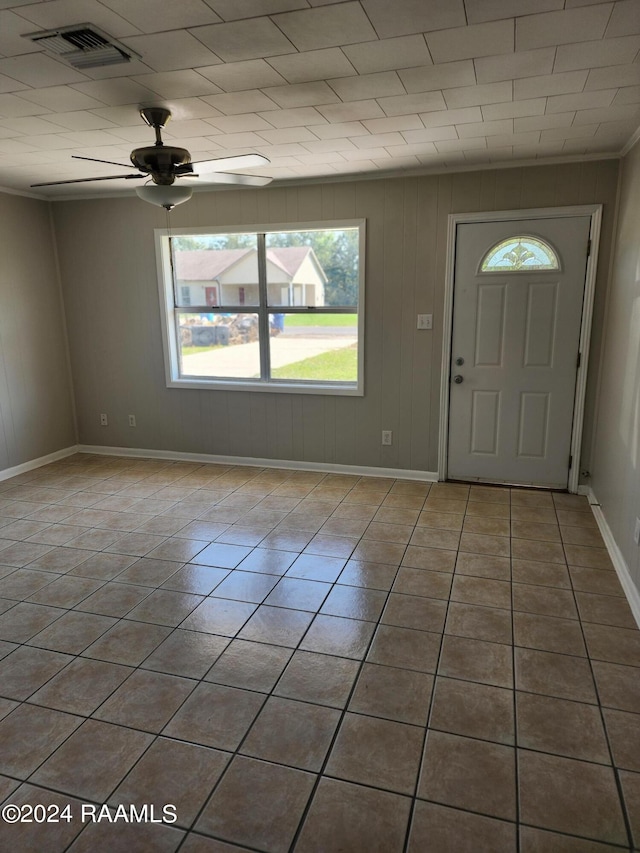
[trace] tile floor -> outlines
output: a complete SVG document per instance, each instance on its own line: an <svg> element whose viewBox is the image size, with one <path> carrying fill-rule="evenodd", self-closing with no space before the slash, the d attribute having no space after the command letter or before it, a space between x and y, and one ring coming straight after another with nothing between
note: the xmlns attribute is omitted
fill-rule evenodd
<svg viewBox="0 0 640 853"><path fill-rule="evenodd" d="M0 850L231 853L243 850L316 853L605 853L640 845L640 636L585 498L564 494L311 473L79 455L0 483L0 800L19 805L45 804L50 816L71 803L72 821L0 825ZM80 821L80 803L134 806L176 806L176 824Z"/></svg>

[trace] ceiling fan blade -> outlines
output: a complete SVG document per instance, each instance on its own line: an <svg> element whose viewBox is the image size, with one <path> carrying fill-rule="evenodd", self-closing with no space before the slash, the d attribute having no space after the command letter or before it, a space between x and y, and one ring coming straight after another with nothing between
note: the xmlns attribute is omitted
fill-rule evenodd
<svg viewBox="0 0 640 853"><path fill-rule="evenodd" d="M95 177L91 178L75 179L49 182L39 183L29 186L33 187L40 187L87 182L96 181L101 181L121 179L127 179L148 178L147 174L127 174L123 175L119 175Z"/></svg>
<svg viewBox="0 0 640 853"><path fill-rule="evenodd" d="M103 163L118 166L122 168L127 167L125 168L138 169L131 164L124 163L119 163L114 161L110 161L88 157L81 156L77 155L72 155L72 159L80 159L89 161L94 162Z"/></svg>
<svg viewBox="0 0 640 853"><path fill-rule="evenodd" d="M259 154L249 154L199 161L189 164L193 167L197 167L198 172L202 173L215 172L222 172L233 169L250 168L270 164L269 158Z"/></svg>
<svg viewBox="0 0 640 853"><path fill-rule="evenodd" d="M239 174L225 172L223 173L214 173L202 175L199 183L200 185L209 183L230 184L252 186L264 186L270 183L273 179L270 177ZM190 175L186 177L198 177L200 176Z"/></svg>

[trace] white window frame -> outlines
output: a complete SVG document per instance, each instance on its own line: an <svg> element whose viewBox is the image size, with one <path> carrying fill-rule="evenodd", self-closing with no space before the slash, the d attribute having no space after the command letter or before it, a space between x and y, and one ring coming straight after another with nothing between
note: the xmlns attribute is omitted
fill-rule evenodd
<svg viewBox="0 0 640 853"><path fill-rule="evenodd" d="M258 225L232 225L220 227L169 229L154 229L161 315L162 337L166 384L170 388L183 388L281 393L294 393L345 396L364 396L364 362L365 270L366 219L316 222L279 223ZM190 378L181 376L179 354L180 348L176 330L174 292L169 243L169 238L181 236L196 236L220 234L262 234L316 230L338 230L348 228L359 228L359 272L357 318L358 339L357 348L358 369L356 383L322 382L310 380L254 379ZM287 306L283 313L311 313L312 309ZM329 308L317 308L317 313L331 312ZM254 306L256 313L265 309Z"/></svg>

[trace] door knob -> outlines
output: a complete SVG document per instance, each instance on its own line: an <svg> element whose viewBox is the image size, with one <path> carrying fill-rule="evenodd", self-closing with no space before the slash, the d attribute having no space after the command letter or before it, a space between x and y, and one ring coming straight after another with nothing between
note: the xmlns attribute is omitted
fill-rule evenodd
<svg viewBox="0 0 640 853"><path fill-rule="evenodd" d="M458 357L457 359L456 357L455 364L459 366L460 366L464 364L464 358L460 357Z"/></svg>
<svg viewBox="0 0 640 853"><path fill-rule="evenodd" d="M453 381L457 384L459 384L463 382L463 376L458 374L453 377Z"/></svg>

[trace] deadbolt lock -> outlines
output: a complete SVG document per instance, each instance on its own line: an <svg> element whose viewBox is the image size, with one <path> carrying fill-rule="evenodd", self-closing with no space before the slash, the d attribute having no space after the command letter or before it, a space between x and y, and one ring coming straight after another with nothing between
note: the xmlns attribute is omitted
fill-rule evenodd
<svg viewBox="0 0 640 853"><path fill-rule="evenodd" d="M459 366L460 366L464 364L464 358L460 357L458 357L457 359L456 357L455 364Z"/></svg>

